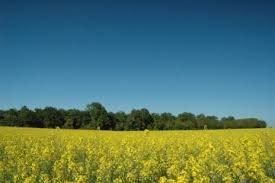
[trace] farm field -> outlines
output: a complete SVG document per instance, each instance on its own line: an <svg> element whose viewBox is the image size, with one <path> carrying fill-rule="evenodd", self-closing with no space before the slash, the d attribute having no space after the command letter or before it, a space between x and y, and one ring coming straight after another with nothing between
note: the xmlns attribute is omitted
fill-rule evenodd
<svg viewBox="0 0 275 183"><path fill-rule="evenodd" d="M275 182L275 130L268 129L219 130L213 131L209 130L201 131L156 131L124 132L77 130L0 127L0 182L102 182L106 183L111 182L207 182Z"/></svg>

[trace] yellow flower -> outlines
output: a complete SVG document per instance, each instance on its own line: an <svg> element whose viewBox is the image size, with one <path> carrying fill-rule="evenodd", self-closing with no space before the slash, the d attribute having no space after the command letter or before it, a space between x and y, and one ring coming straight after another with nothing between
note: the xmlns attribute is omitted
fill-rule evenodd
<svg viewBox="0 0 275 183"><path fill-rule="evenodd" d="M158 182L162 183L191 182L197 183L210 182L259 182L272 183L275 178L273 172L275 165L274 159L275 149L275 130L271 129L200 131L173 131L161 132L157 131L133 132L110 132L100 131L37 129L0 127L0 182L24 182L28 183L37 182L43 182L47 183L54 182L76 182L80 183L93 182Z"/></svg>

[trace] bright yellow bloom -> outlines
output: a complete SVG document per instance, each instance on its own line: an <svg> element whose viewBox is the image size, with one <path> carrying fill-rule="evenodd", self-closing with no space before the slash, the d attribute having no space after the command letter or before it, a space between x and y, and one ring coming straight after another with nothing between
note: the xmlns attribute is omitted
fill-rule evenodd
<svg viewBox="0 0 275 183"><path fill-rule="evenodd" d="M0 182L24 182L28 183L37 182L45 183L64 182L76 182L80 183L93 182L113 182L117 183L140 182L180 183L191 182L197 183L210 182L261 182L268 183L274 182L275 160L275 130L269 129L198 131L172 131L162 132L145 130L144 132L116 132L77 130L16 128L0 127Z"/></svg>

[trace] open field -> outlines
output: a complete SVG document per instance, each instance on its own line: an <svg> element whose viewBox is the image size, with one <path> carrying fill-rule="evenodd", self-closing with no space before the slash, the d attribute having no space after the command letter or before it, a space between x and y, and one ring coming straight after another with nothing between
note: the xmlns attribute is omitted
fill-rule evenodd
<svg viewBox="0 0 275 183"><path fill-rule="evenodd" d="M270 129L197 131L157 131L125 132L75 130L17 128L12 128L0 127L0 182L266 182L274 182L275 176L275 130Z"/></svg>

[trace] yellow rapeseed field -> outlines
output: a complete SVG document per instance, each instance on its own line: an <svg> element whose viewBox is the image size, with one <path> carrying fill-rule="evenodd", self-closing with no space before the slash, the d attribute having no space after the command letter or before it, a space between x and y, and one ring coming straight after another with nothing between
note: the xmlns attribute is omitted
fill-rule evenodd
<svg viewBox="0 0 275 183"><path fill-rule="evenodd" d="M78 182L114 182L118 183L125 182L184 182L261 182L265 183L274 182L275 174L275 129L261 129L241 130L167 131L122 132L100 131L76 130L48 129L16 128L0 127L0 182Z"/></svg>

